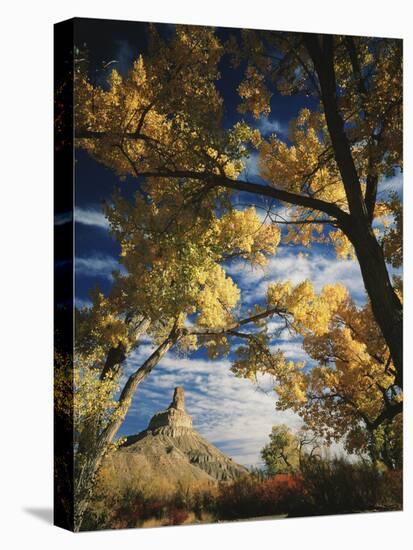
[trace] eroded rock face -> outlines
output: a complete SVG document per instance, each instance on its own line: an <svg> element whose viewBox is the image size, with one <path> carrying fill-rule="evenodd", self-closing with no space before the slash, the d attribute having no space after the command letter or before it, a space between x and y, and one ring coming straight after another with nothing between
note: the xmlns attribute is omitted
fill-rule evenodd
<svg viewBox="0 0 413 550"><path fill-rule="evenodd" d="M159 433L173 432L180 433L182 432L181 428L188 429L192 428L192 417L186 413L185 406L184 389L181 387L176 387L174 393L173 399L167 410L156 413L149 422L148 430ZM169 428L166 431L165 428Z"/></svg>
<svg viewBox="0 0 413 550"><path fill-rule="evenodd" d="M119 476L119 480L124 486L133 482L134 476L166 481L174 486L184 480L203 481L214 483L221 481L231 481L247 474L247 469L235 462L201 436L197 431L193 429L191 416L185 411L185 400L183 388L175 388L172 401L168 408L155 414L150 421L147 429L136 435L127 437L124 444L110 459L107 464L112 471L114 476Z"/></svg>
<svg viewBox="0 0 413 550"><path fill-rule="evenodd" d="M173 408L186 412L185 409L185 405L184 388L182 387L176 387L174 391L174 394L172 402L169 407L169 408Z"/></svg>

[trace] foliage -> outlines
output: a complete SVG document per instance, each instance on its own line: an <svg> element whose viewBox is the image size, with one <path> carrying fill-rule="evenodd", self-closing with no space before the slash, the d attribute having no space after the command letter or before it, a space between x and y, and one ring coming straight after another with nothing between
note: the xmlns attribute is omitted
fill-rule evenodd
<svg viewBox="0 0 413 550"><path fill-rule="evenodd" d="M322 441L304 424L299 431L294 432L285 425L275 425L269 435L270 441L261 451L261 457L264 461L266 467L265 471L267 475L272 476L282 473L296 473L301 467L302 460L311 457L319 457L322 449Z"/></svg>
<svg viewBox="0 0 413 550"><path fill-rule="evenodd" d="M223 196L223 190L211 185L207 187L197 174L225 175L235 180L241 172L251 144L259 149L260 176L271 186L332 204L349 213L348 193L334 154L334 148L322 104L312 59L299 34L244 31L240 45L234 38L224 46L211 29L178 26L175 35L168 44L153 30L148 54L137 59L125 79L114 69L106 87L92 84L87 73L87 63L77 64L77 143L98 160L116 170L120 176L148 174L148 181L139 185L151 190L151 196L156 200L178 194L204 201ZM398 41L356 38L336 37L334 67L340 92L338 109L346 124L346 131L362 192L366 195L371 178L376 181L402 167L402 104L400 46ZM321 102L321 110L305 108L290 122L288 140L274 134L265 140L257 129L249 128L243 120L227 131L222 128L223 101L215 85L219 77L218 64L225 53L246 61L245 78L238 87L241 113L250 112L256 117L271 112L271 89L290 95L302 92ZM325 232L322 225L326 215L317 205L290 204L289 219L298 226L290 225L286 240L308 245L312 242L331 242L341 257L355 254L342 226ZM401 226L397 219L402 207L395 197L377 202L374 196L374 217L379 220L396 213L396 225L381 234L388 259L401 237ZM279 51L279 68L271 50ZM313 223L299 225L310 217Z"/></svg>
<svg viewBox="0 0 413 550"><path fill-rule="evenodd" d="M381 487L380 505L385 509L403 510L403 469L398 469L396 470L388 470L384 472Z"/></svg>
<svg viewBox="0 0 413 550"><path fill-rule="evenodd" d="M181 315L181 323L186 315L197 314L199 325L222 328L232 320L230 312L239 301L240 293L234 282L225 272L221 265L228 258L238 257L258 266L265 265L268 256L274 254L278 245L280 232L278 228L262 224L254 208L249 208L241 212L231 211L219 217L212 212L205 221L189 209L176 218L173 210L168 214L168 207L164 204L162 209L149 205L137 193L134 205L119 196L115 197L114 205L107 211L112 230L121 245L121 261L128 274L118 277L115 291L111 292L119 312L130 311L135 307L141 314L155 322L167 322Z"/></svg>
<svg viewBox="0 0 413 550"><path fill-rule="evenodd" d="M332 243L339 257L358 258L375 316L392 353L400 384L401 369L400 347L389 325L390 316L398 327L402 308L396 294L387 282L388 276L378 237L389 261L400 263L400 202L377 195L378 188L383 178L402 168L402 73L400 40L345 37L317 37L291 33L247 31L223 44L213 29L178 26L171 39L163 40L152 25L148 54L138 57L125 78L113 70L107 85L91 83L86 64L79 61L76 72L77 102L77 145L87 150L94 158L115 170L122 177L134 175L143 205L151 213L162 205L166 225L179 219L186 228L191 227L194 213L197 221L207 218L218 208L233 208L232 191L246 191L289 203L289 231L284 241L309 245L314 242ZM313 98L317 105L315 109L304 108L290 124L288 141L275 135L265 139L242 120L229 129L222 126L223 102L216 85L219 63L226 52L233 56L235 64L243 63L245 78L239 87L241 113L251 111L255 117L270 112L272 91L290 95L302 93ZM261 177L267 182L267 186L251 185L239 179L251 146L259 149ZM395 223L379 235L377 223L373 234L373 223L394 216ZM183 249L183 266L194 261L192 253ZM370 262L374 262L380 274L373 277ZM174 257L170 271L166 270L165 280L172 279ZM370 260L361 252L369 244ZM150 280L155 284L160 275L155 271ZM172 292L181 290L174 282Z"/></svg>
<svg viewBox="0 0 413 550"><path fill-rule="evenodd" d="M393 267L398 268L402 266L403 260L403 214L401 201L396 193L390 193L390 200L387 206L387 213L394 218L394 223L390 224L389 222L385 225L383 238L382 240L385 258Z"/></svg>
<svg viewBox="0 0 413 550"><path fill-rule="evenodd" d="M383 421L374 431L369 431L361 426L357 429L353 429L351 435L347 438L349 450L361 456L368 455L373 462L383 466L387 469L395 471L403 469L403 414L398 414L394 419Z"/></svg>
<svg viewBox="0 0 413 550"><path fill-rule="evenodd" d="M402 394L395 383L395 370L387 347L375 321L369 304L358 309L341 285L326 286L318 296L309 281L293 286L289 283L270 284L268 290L268 306L275 306L285 312L289 329L302 337L305 351L315 363L307 370L303 362L286 361L282 353L271 347L265 328L238 351L239 358L233 363L232 369L238 375L253 378L261 371L274 375L278 396L277 407L282 410L291 409L298 412L310 429L328 441L344 439L348 451L374 454L371 445L372 440L377 442L382 438L379 434L383 422L391 423L401 410ZM401 431L393 427L394 446L400 449ZM375 456L381 455L383 461L383 454L377 451Z"/></svg>
<svg viewBox="0 0 413 550"><path fill-rule="evenodd" d="M230 482L221 482L216 486L196 486L187 489L179 487L171 491L160 490L153 492L151 486L129 489L119 494L97 492L85 520L84 529L109 528L121 528L232 520L270 516L286 516L291 517L369 511L400 510L402 505L402 475L400 470L382 472L369 462L350 462L343 458L330 459L311 456L307 453L301 461L301 470L293 474L278 474L267 477L252 475Z"/></svg>
<svg viewBox="0 0 413 550"><path fill-rule="evenodd" d="M76 347L80 363L87 366L78 382L79 395L97 393L97 410L79 407L79 422L95 414L106 422L105 412L117 410L109 400L125 359L146 332L158 347L155 355L128 379L123 391L144 378L173 344L189 351L205 345L211 357L227 353L235 341L234 374L255 380L263 372L274 376L279 408L296 410L313 430L329 440L344 438L347 449L397 467L401 456L402 359L401 350L401 279L390 281L386 261L399 268L402 261L402 208L398 196L379 193L383 180L402 169L402 81L401 44L399 40L244 31L223 44L214 29L178 26L171 39L163 39L152 25L148 52L138 57L126 76L112 70L107 83L92 83L86 62L76 62L76 144L128 182L133 177L137 192L131 202L119 191L105 208L112 232L121 247L121 268L107 297L96 288L92 307L78 312ZM260 268L281 242L309 246L315 242L334 247L338 257L358 260L370 302L357 308L341 285L329 284L317 293L309 280L293 287L287 280L270 283L266 302L247 311L238 287L226 271L226 263L237 257ZM274 134L266 138L242 120L229 129L223 126L224 103L217 86L221 59L227 53L246 73L238 88L241 114L251 112L255 119L270 113L273 93L312 96L312 109L303 108L290 123L288 138ZM278 315L291 333L301 338L312 364L290 361L274 346L264 318ZM258 150L260 174L265 186L242 180L246 159L254 149ZM254 208L240 209L238 198L245 191L267 209L269 223L262 223ZM288 204L288 230L281 235L279 207ZM125 396L114 430L126 414L132 395ZM249 316L250 331L236 331L244 314Z"/></svg>
<svg viewBox="0 0 413 550"><path fill-rule="evenodd" d="M111 420L116 412L118 404L115 397L119 387L119 381L112 373L108 373L102 381L99 371L80 365L75 362L73 381L74 381L73 390L74 399L73 406L75 436L77 441L85 425L92 420L97 423L96 427L99 432L103 430L109 420Z"/></svg>
<svg viewBox="0 0 413 550"><path fill-rule="evenodd" d="M216 89L215 82L219 76L218 65L223 51L222 46L212 30L198 27L178 27L175 36L167 44L156 32L152 26L152 37L149 54L136 60L125 79L114 69L110 75L107 89L92 84L83 66L79 65L76 75L78 124L80 140L79 145L86 148L91 155L115 169L121 177L129 174L136 175L135 163L139 160L139 171L150 171L162 162L168 170L171 162L183 170L194 167L194 161L198 169L234 177L240 173L243 166L239 156L243 150L239 138L256 140L255 133L251 130L247 136L245 127L238 126L228 133L222 132L221 125L224 104ZM94 139L98 135L103 139Z"/></svg>
<svg viewBox="0 0 413 550"><path fill-rule="evenodd" d="M107 451L113 437L126 414L133 396L132 383L137 386L151 371L170 347L177 344L181 350L195 349L199 345L211 345L207 337L203 337L205 331L220 335L222 346L226 346L225 332L235 324L240 292L236 284L226 273L221 264L230 257L238 257L257 266L265 265L268 255L274 254L279 241L279 229L275 226L261 224L254 207L239 212L230 210L219 216L212 212L207 219L194 217L191 229L187 227L188 220L185 216L169 219L167 201L160 209L153 201L149 204L137 193L133 204L118 193L106 211L114 235L120 243L123 272L114 273L114 282L107 297L98 288L91 294L93 306L77 311L76 336L76 357L82 365L82 373L77 382L81 391L87 395L92 407L115 389L109 383L119 381L123 362L138 345L142 334L148 334L159 347L147 360L123 385L118 402L110 405L112 412L105 427L90 417L90 412L81 410L83 401L75 401L76 414L83 423L80 452L90 454L88 461L92 464ZM191 332L184 327L188 315L193 315L195 329ZM198 327L201 331L199 341L196 332ZM97 455L93 459L95 446ZM96 401L92 397L95 391Z"/></svg>
<svg viewBox="0 0 413 550"><path fill-rule="evenodd" d="M260 176L275 189L287 191L295 195L273 194L289 204L287 241L309 246L312 242L331 242L339 258L357 258L374 315L390 351L397 372L396 383L402 387L401 328L401 306L396 289L391 287L385 261L401 266L402 219L400 199L394 194L379 193L384 179L402 169L402 46L400 41L371 38L244 31L240 40L233 38L228 45L236 63L247 62L245 78L239 89L248 86L249 94L244 99L242 109L257 114L254 91L268 100L268 105L259 105L258 112L269 112L272 90L287 95L303 94L318 106L310 110L307 106L290 122L288 140L276 134L260 141Z"/></svg>
<svg viewBox="0 0 413 550"><path fill-rule="evenodd" d="M194 486L190 490L186 490L181 487L176 488L172 491L152 491L149 487L131 488L124 492L116 494L111 491L107 492L97 491L87 514L84 525L84 529L111 528L131 528L140 526L163 525L177 525L188 522L203 522L211 518L211 514L215 507L215 502L217 491L214 486Z"/></svg>
<svg viewBox="0 0 413 550"><path fill-rule="evenodd" d="M307 456L303 461L300 472L295 474L279 474L264 480L251 479L235 481L228 486L222 486L216 504L218 517L225 519L235 519L274 515L302 516L345 513L380 510L397 510L402 508L400 470L391 474L381 473L371 464L362 462L352 463L344 459L321 459Z"/></svg>
<svg viewBox="0 0 413 550"><path fill-rule="evenodd" d="M57 353L55 360L56 367L55 372L55 409L60 418L66 418L68 423L73 427L74 443L76 449L84 427L93 420L98 431L103 430L109 420L116 414L117 402L115 398L118 388L118 380L110 373L101 380L99 376L99 371L91 369L89 365L83 363L77 358L72 362L70 358Z"/></svg>
<svg viewBox="0 0 413 550"><path fill-rule="evenodd" d="M385 509L400 509L402 505L401 499L400 484L396 481L391 481L391 476L379 472L373 464L364 462L352 463L342 458L337 458L332 460L320 459L303 461L301 472L303 481L307 494L308 501L316 514L332 514ZM400 474L393 474L394 480L400 479Z"/></svg>
<svg viewBox="0 0 413 550"><path fill-rule="evenodd" d="M268 473L274 475L278 473L286 473L295 471L299 465L298 439L291 432L287 426L283 425L273 426L270 436L270 442L261 451L261 456L266 465Z"/></svg>
<svg viewBox="0 0 413 550"><path fill-rule="evenodd" d="M305 497L300 477L287 474L281 474L264 480L259 480L253 477L240 479L229 484L221 484L219 493L215 504L217 516L223 519L236 519L275 515L284 515L301 506Z"/></svg>

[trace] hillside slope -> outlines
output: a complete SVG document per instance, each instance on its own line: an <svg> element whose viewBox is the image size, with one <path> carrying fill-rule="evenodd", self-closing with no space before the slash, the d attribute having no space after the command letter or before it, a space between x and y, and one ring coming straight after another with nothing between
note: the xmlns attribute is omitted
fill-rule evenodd
<svg viewBox="0 0 413 550"><path fill-rule="evenodd" d="M103 467L105 478L110 480L120 490L138 486L158 485L166 490L175 489L179 486L189 487L198 485L215 484L219 481L230 481L247 474L247 469L236 463L200 435L192 426L192 419L185 411L183 388L176 388L171 405L164 411L155 414L146 430L134 436L129 436L120 448L106 458Z"/></svg>

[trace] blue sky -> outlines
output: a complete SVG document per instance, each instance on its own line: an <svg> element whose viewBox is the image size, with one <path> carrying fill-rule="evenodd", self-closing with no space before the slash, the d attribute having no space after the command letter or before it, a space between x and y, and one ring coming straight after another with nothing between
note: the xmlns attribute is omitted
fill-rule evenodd
<svg viewBox="0 0 413 550"><path fill-rule="evenodd" d="M237 379L230 371L229 359L210 361L202 350L187 357L178 356L172 351L165 357L139 389L119 435L137 433L146 427L151 416L170 403L174 387L180 384L185 388L188 412L192 415L195 428L213 443L240 463L250 465L259 463L259 451L267 441L273 424L285 423L295 429L301 425L300 419L291 411L281 412L275 410L276 397L269 377L261 377L256 387L248 380ZM102 213L102 203L109 200L113 192L121 183L113 172L89 158L85 152L77 150L76 155L75 214L75 244L76 306L89 305L89 290L97 284L106 292L112 284L112 271L119 268L118 260L119 246L109 234L107 222ZM252 304L264 298L266 287L269 281L290 279L294 284L309 278L319 291L325 283L338 282L345 284L358 305L365 302L365 294L358 263L337 260L332 250L319 244L305 250L300 247L282 246L264 269L252 269L239 260L225 266L241 289L243 302ZM87 42L92 56L92 64L115 59L121 72L125 72L135 56L145 50L145 29L142 24L105 21L105 32L99 32L95 22L78 27L78 43ZM257 126L266 137L274 132L285 138L288 129L288 121L304 106L309 105L309 99L276 95L272 98L272 112L269 118L263 117L257 121L247 118L248 122ZM218 85L225 101L225 125L231 125L241 118L236 109L237 98L233 91L241 73L226 66ZM274 347L282 349L289 358L311 362L300 346L300 340L284 331L273 343ZM136 369L151 352L151 343L146 339L127 361L125 375ZM247 163L245 177L257 182L257 157L253 154ZM398 174L385 182L385 188L401 189L402 175ZM135 183L131 177L121 184L124 193L132 195ZM64 212L55 218L58 225L66 224L71 218ZM271 328L278 329L275 319ZM164 32L172 32L169 25ZM248 203L252 197L244 197Z"/></svg>

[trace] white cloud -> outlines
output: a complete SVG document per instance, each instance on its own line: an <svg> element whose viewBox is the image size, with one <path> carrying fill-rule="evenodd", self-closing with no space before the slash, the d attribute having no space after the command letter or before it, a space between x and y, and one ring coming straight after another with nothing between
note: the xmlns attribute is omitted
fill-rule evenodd
<svg viewBox="0 0 413 550"><path fill-rule="evenodd" d="M264 297L269 282L290 280L293 284L297 284L307 279L312 282L318 293L325 284L341 283L347 287L354 300L359 303L365 302L365 292L358 262L354 261L337 259L319 249L309 249L306 255L293 254L291 248L284 246L279 248L278 254L268 260L268 264L263 268L253 269L241 261L232 264L227 268L227 272L238 280L243 292L243 299L249 302L258 301Z"/></svg>
<svg viewBox="0 0 413 550"><path fill-rule="evenodd" d="M296 414L289 411L275 411L276 395L272 389L272 382L270 376L260 376L258 387L247 380L237 378L230 370L230 362L226 360L214 361L185 358L169 353L163 359L139 389L132 405L132 416L146 415L146 421L157 411L167 406L171 401L173 390L178 384L185 388L187 410L192 415L195 429L202 435L238 462L248 465L258 465L260 462L259 451L267 443L269 434L273 425L283 423L288 425L293 429L298 429L303 422ZM141 346L128 363L128 373L137 368L150 353L153 348Z"/></svg>
<svg viewBox="0 0 413 550"><path fill-rule="evenodd" d="M307 354L302 347L300 339L295 341L296 342L280 341L276 345L270 346L270 350L273 352L277 350L281 350L284 354L287 359L298 361L305 361L308 366L309 363L313 364L315 362Z"/></svg>
<svg viewBox="0 0 413 550"><path fill-rule="evenodd" d="M76 206L75 211L75 222L80 224L98 227L104 229L108 229L109 225L108 221L102 212L96 209L84 209Z"/></svg>
<svg viewBox="0 0 413 550"><path fill-rule="evenodd" d="M254 181L259 179L259 153L254 150L246 160L245 158L245 167L241 175L241 178L245 178L248 181Z"/></svg>
<svg viewBox="0 0 413 550"><path fill-rule="evenodd" d="M113 279L112 272L116 270L122 271L122 267L115 258L105 255L93 255L95 256L83 257L75 257L75 271L76 275L81 275L93 277L99 277L109 279L111 282Z"/></svg>
<svg viewBox="0 0 413 550"><path fill-rule="evenodd" d="M399 170L395 175L387 178L382 179L379 183L378 188L378 197L382 198L387 195L391 192L395 192L402 197L403 191L403 175Z"/></svg>
<svg viewBox="0 0 413 550"><path fill-rule="evenodd" d="M79 309L84 308L88 308L92 306L92 302L91 301L87 299L83 299L78 297L75 297L75 307Z"/></svg>
<svg viewBox="0 0 413 550"><path fill-rule="evenodd" d="M281 123L276 120L271 120L266 116L261 116L256 125L256 126L260 131L263 136L268 136L272 134L287 136L288 134L288 125Z"/></svg>
<svg viewBox="0 0 413 550"><path fill-rule="evenodd" d="M226 272L233 277L237 277L240 281L242 286L248 286L259 282L265 278L268 272L268 266L263 267L259 266L252 266L249 262L242 260L238 260L240 261L233 262L225 267Z"/></svg>
<svg viewBox="0 0 413 550"><path fill-rule="evenodd" d="M267 323L267 329L269 333L276 333L280 332L284 333L285 332L289 332L284 330L285 325L284 321L280 319L274 318L274 319L268 322Z"/></svg>

